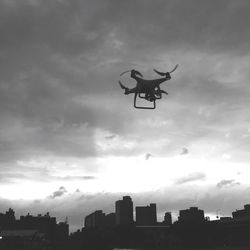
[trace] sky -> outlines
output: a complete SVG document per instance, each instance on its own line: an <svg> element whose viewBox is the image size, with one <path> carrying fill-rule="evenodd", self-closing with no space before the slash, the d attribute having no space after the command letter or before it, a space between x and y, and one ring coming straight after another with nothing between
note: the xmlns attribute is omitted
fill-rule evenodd
<svg viewBox="0 0 250 250"><path fill-rule="evenodd" d="M233 211L250 202L249 164L250 156L250 86L249 82L250 48L250 2L246 0L219 0L215 1L199 0L50 0L0 0L0 212L4 213L11 206L16 212L16 216L49 212L61 222L67 217L72 231L82 227L85 215L101 208L105 213L114 212L114 203L124 195L131 195L135 206L157 203L158 220L161 221L166 211L171 211L174 218L178 218L178 211L193 206L203 209L208 217L230 216ZM158 78L153 68L166 73L179 64L170 81L162 84L162 88L170 94L157 101L156 110L134 110L132 95L125 96L118 84L119 79L128 87L134 87L136 82L127 75L119 76L125 70L138 69L146 79Z"/></svg>

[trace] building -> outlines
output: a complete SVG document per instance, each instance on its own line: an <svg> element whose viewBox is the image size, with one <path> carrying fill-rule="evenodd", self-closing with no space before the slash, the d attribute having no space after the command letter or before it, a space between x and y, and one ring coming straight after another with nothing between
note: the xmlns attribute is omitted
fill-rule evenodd
<svg viewBox="0 0 250 250"><path fill-rule="evenodd" d="M236 210L236 211L232 213L233 219L238 220L250 220L250 204L246 204L248 205L244 205L244 209L240 210Z"/></svg>
<svg viewBox="0 0 250 250"><path fill-rule="evenodd" d="M163 224L167 226L171 226L172 224L172 217L171 212L166 212L164 216L164 219Z"/></svg>
<svg viewBox="0 0 250 250"><path fill-rule="evenodd" d="M179 213L178 222L182 222L184 223L188 222L197 223L203 222L205 221L204 212L203 210L198 209L198 207L191 207L188 209L184 210L180 210Z"/></svg>
<svg viewBox="0 0 250 250"><path fill-rule="evenodd" d="M144 206L136 207L136 225L139 226L145 226L154 225L158 222L157 221L156 204L151 203L149 206Z"/></svg>
<svg viewBox="0 0 250 250"><path fill-rule="evenodd" d="M35 246L35 249L48 249L49 242L48 241L44 239L44 235L40 233L36 230L26 230L14 229L11 229L7 230L1 230L0 235L0 249L34 249Z"/></svg>
<svg viewBox="0 0 250 250"><path fill-rule="evenodd" d="M9 208L9 209L5 214L1 213L0 214L0 228L8 229L11 228L15 227L16 224L15 213L13 209Z"/></svg>
<svg viewBox="0 0 250 250"><path fill-rule="evenodd" d="M85 219L84 224L85 228L101 228L105 226L105 212L104 214L102 210L98 210L94 212L85 217Z"/></svg>
<svg viewBox="0 0 250 250"><path fill-rule="evenodd" d="M62 240L60 241L66 240L68 239L69 233L69 224L66 222L59 222L56 226L56 240Z"/></svg>
<svg viewBox="0 0 250 250"><path fill-rule="evenodd" d="M47 213L44 215L38 214L38 216L33 216L29 214L25 216L21 216L20 219L17 224L18 228L23 229L28 229L37 230L41 233L45 234L48 239L53 240L55 239L56 235L56 226L57 228L56 218L54 217L50 217L49 213Z"/></svg>
<svg viewBox="0 0 250 250"><path fill-rule="evenodd" d="M34 232L38 232L38 234L43 236L47 240L67 239L69 234L69 226L67 222L57 224L55 217L50 217L49 212L44 215L38 214L40 215L34 216L30 215L29 213L25 216L21 216L19 220L16 219L14 210L10 208L5 214L0 213L0 231L5 233L4 237L7 239L18 238L20 238L28 236Z"/></svg>
<svg viewBox="0 0 250 250"><path fill-rule="evenodd" d="M133 204L132 200L130 196L124 196L122 200L120 200L116 201L115 206L116 221L116 225L122 225L124 226L133 224Z"/></svg>
<svg viewBox="0 0 250 250"><path fill-rule="evenodd" d="M105 218L105 227L111 228L115 227L116 223L116 217L115 213L110 213L106 215Z"/></svg>
<svg viewBox="0 0 250 250"><path fill-rule="evenodd" d="M220 217L220 221L223 222L231 222L232 221L232 217L228 217L222 216L224 217Z"/></svg>

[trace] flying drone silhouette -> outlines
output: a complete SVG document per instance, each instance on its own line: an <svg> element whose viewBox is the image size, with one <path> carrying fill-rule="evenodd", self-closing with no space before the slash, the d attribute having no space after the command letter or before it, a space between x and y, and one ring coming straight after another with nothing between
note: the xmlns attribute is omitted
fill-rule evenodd
<svg viewBox="0 0 250 250"><path fill-rule="evenodd" d="M136 86L133 88L129 88L123 85L121 81L119 81L120 87L125 90L124 95L134 94L134 108L141 109L155 109L156 107L156 100L162 98L162 94L164 94L168 95L168 93L160 88L160 84L171 79L171 78L170 74L174 72L177 68L178 64L170 71L165 73L163 72L159 72L158 70L154 69L154 70L158 75L162 76L162 78L147 80L149 79L144 79L142 74L138 71L134 69L125 71L124 72L120 74L120 76L124 75L126 73L131 72L130 77L136 80ZM153 103L153 106L138 106L137 103L137 97L141 98Z"/></svg>

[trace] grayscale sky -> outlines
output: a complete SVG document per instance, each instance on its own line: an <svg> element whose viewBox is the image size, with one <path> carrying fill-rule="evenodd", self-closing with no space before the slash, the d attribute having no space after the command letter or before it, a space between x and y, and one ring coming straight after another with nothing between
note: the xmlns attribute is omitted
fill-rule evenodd
<svg viewBox="0 0 250 250"><path fill-rule="evenodd" d="M199 0L93 0L0 0L0 213L12 206L17 215L44 213L48 211L60 221L68 216L72 231L81 227L84 216L96 209L102 209L106 213L114 211L114 202L124 195L131 195L135 205L146 205L151 202L157 203L159 221L165 211L172 211L174 216L178 216L178 210L197 205L213 218L217 215L226 215L250 202L249 164L250 156L250 69L250 0L219 0L215 1ZM170 94L157 102L157 110L137 110L133 108L133 96L125 96L118 84L121 72L134 68L142 72L145 78L150 79L157 77L153 69L165 72L171 70L176 64L180 64L170 80L161 87ZM121 79L126 86L133 87L135 83L127 74Z"/></svg>

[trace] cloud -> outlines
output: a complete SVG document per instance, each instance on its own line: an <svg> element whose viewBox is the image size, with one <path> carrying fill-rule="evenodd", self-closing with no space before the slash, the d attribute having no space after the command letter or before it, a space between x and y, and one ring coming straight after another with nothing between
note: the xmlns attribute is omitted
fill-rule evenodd
<svg viewBox="0 0 250 250"><path fill-rule="evenodd" d="M240 183L235 181L234 179L229 179L231 180L222 180L218 183L217 184L216 186L219 188L226 188L233 187L239 185L240 185Z"/></svg>
<svg viewBox="0 0 250 250"><path fill-rule="evenodd" d="M59 189L59 190L53 192L53 194L49 196L50 198L55 199L55 198L63 196L66 192L67 194L67 189L66 191L65 187L61 186Z"/></svg>
<svg viewBox="0 0 250 250"><path fill-rule="evenodd" d="M183 147L182 150L183 151L179 154L181 155L185 155L189 153L189 150L187 148Z"/></svg>
<svg viewBox="0 0 250 250"><path fill-rule="evenodd" d="M82 180L86 181L87 180L92 180L97 178L94 176L66 176L64 177L54 177L62 180L71 181L78 180Z"/></svg>
<svg viewBox="0 0 250 250"><path fill-rule="evenodd" d="M141 118L145 119L145 115L141 113L135 114L132 110L130 97L123 97L117 83L119 74L122 70L136 66L143 69L147 78L153 64L165 69L180 60L180 66L173 77L174 85L169 84L171 94L167 101L169 112L173 112L173 120L160 111L155 111L151 118L153 122L162 119L162 135L184 143L190 138L173 136L179 128L186 135L196 122L197 126L196 134L191 135L191 139L208 133L215 121L226 123L228 118L220 115L224 110L230 109L234 102L240 102L241 98L248 98L247 91L241 91L218 84L231 72L235 79L242 74L238 63L242 61L242 57L237 60L231 56L231 52L240 52L248 47L249 31L242 23L249 21L248 10L249 4L246 0L239 3L221 0L216 6L211 2L190 0L187 4L180 1L158 1L154 3L150 1L123 2L104 1L100 4L96 1L57 1L53 2L27 1L10 4L3 0L0 5L2 43L0 48L3 58L0 68L0 110L1 118L0 152L1 160L11 161L38 155L74 156L81 157L97 156L94 134L96 128L107 129L110 133L105 139L116 139L115 135L139 134L138 141L143 137L151 141L152 134L146 127L139 132L137 126ZM201 104L203 111L198 118L195 107L200 108ZM219 101L228 104L223 106L216 105ZM163 107L166 103L162 100L159 107ZM136 155L142 152L133 151ZM180 105L182 100L186 105ZM245 64L249 65L246 57ZM184 116L188 111L189 117ZM167 148L174 147L174 143ZM137 23L136 28L132 23Z"/></svg>
<svg viewBox="0 0 250 250"><path fill-rule="evenodd" d="M120 2L112 3L112 8L115 12L110 21L116 21L121 33L125 31L124 29L128 27L132 27L129 31L129 33L125 33L124 37L135 36L136 39L129 41L134 46L141 44L141 49L148 47L160 48L165 47L165 43L168 42L167 48L182 48L184 47L192 49L215 51L229 51L235 45L235 50L247 50L246 42L249 38L249 33L247 29L240 30L242 24L249 20L247 9L249 9L249 4L246 0L238 4L233 1L221 1L216 6L209 2L193 0L186 3L179 1L158 1L154 3L150 1L138 1L132 5L130 1L122 4ZM130 25L134 23L138 23L136 27ZM136 12L140 8L140 13ZM225 43L225 47L223 49L223 43ZM245 41L240 40L244 37ZM167 28L168 32L164 32ZM150 16L148 13L150 9ZM236 41L240 43L238 45Z"/></svg>
<svg viewBox="0 0 250 250"><path fill-rule="evenodd" d="M67 158L62 161L61 159L49 159L45 160L42 158L34 159L30 159L27 161L19 161L13 165L10 163L6 164L6 167L1 166L0 171L0 178L2 185L3 183L7 184L16 183L21 181L23 182L31 180L41 183L43 182L46 183L59 182L88 181L95 180L97 177L91 174L82 174L83 172L77 172L77 175L74 171L75 168L80 168L80 165L83 164L81 160L78 164L76 159L69 159ZM96 166L93 163L91 158L89 161L85 161L85 164L88 164L84 172L87 172L89 167L94 171Z"/></svg>
<svg viewBox="0 0 250 250"><path fill-rule="evenodd" d="M117 135L113 134L111 135L105 136L105 139L110 140L114 139Z"/></svg>
<svg viewBox="0 0 250 250"><path fill-rule="evenodd" d="M56 187L62 187L51 194L50 198L40 201L39 205L25 206L21 211L42 209L55 211L59 216L72 215L72 224L79 225L83 216L94 209L103 207L113 212L113 204L120 194L103 194L87 195L81 192L70 195L65 195L70 189L70 182L77 182L74 191L82 181L98 180L99 160L114 157L145 156L146 161L154 155L162 157L174 156L179 145L190 145L194 157L208 159L220 159L228 151L235 162L249 162L249 140L238 135L247 134L250 122L249 117L249 52L250 31L248 26L250 5L249 1L220 0L215 4L207 0L111 1L80 0L72 1L63 0L47 1L38 0L10 1L0 1L1 24L0 65L0 173L1 185L16 184L29 180L46 183L56 183ZM180 65L167 85L168 96L157 102L157 109L149 112L133 109L133 96L124 96L118 84L119 74L125 70L133 68L140 70L147 79L155 77L152 68L166 71L179 62ZM230 177L212 186L204 181L207 194L215 192L205 200L203 196L199 204L212 210L219 205L227 186L240 185ZM156 193L145 194L141 199L142 203L150 202L148 197L158 197L161 202L160 208L162 212L166 209L166 197L171 197L171 208L176 210L189 204L190 193L198 190L192 190L185 197L184 189L179 192L166 193L161 197ZM205 174L198 171L178 179L174 184L183 184L207 179ZM224 207L227 211L243 200L234 194L232 201L229 194L225 195ZM128 74L123 78L128 86L135 86ZM181 155L189 154L189 148L183 147ZM88 208L77 211L88 200ZM27 164L31 159L35 159L39 164ZM173 185L180 188L186 185ZM3 201L9 206L11 202ZM229 135L225 140L225 132ZM134 198L140 200L139 195Z"/></svg>
<svg viewBox="0 0 250 250"><path fill-rule="evenodd" d="M222 156L222 159L226 160L230 160L231 159L231 155L226 153L225 152Z"/></svg>
<svg viewBox="0 0 250 250"><path fill-rule="evenodd" d="M149 160L153 155L149 153L148 152L145 156L145 160Z"/></svg>
<svg viewBox="0 0 250 250"><path fill-rule="evenodd" d="M204 181L206 177L207 176L203 173L195 172L197 173L192 173L188 175L177 180L176 181L175 183L178 184L184 184L189 182L200 181Z"/></svg>

